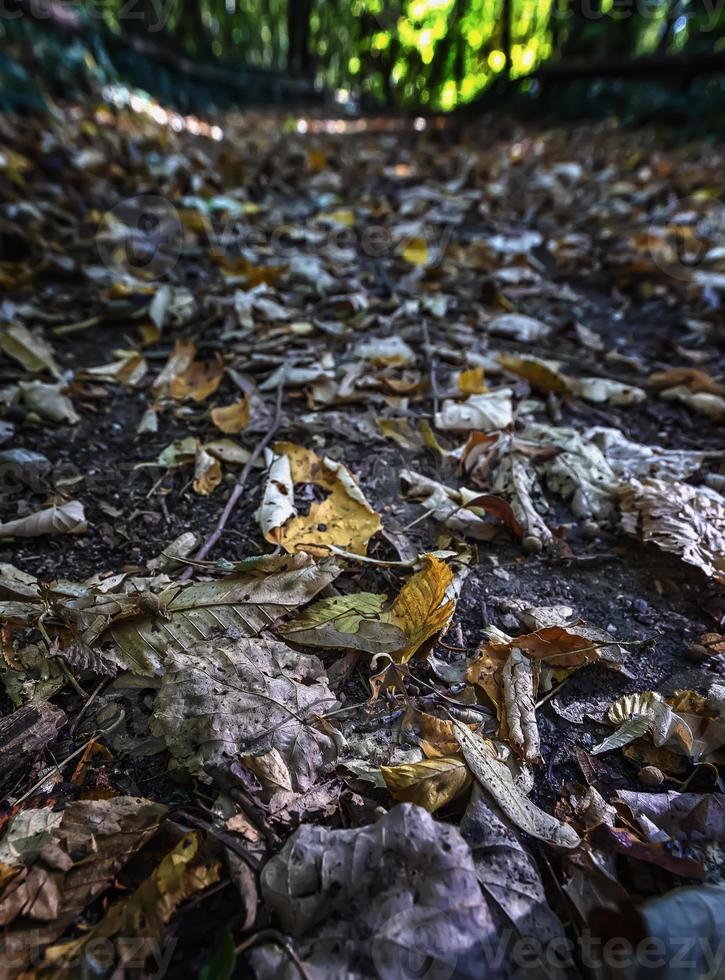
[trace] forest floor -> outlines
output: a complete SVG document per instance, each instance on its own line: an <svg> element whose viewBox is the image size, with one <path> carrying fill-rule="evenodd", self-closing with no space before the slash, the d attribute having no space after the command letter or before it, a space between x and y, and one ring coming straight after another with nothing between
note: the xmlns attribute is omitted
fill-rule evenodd
<svg viewBox="0 0 725 980"><path fill-rule="evenodd" d="M695 969L720 940L725 722L725 502L723 498L725 215L720 200L723 148L654 130L624 132L609 124L542 130L483 122L461 129L378 119L360 123L230 114L213 130L150 106L150 112L72 107L44 120L0 119L0 474L0 601L2 652L0 919L7 927L0 977L143 976L373 977L604 976L614 965L601 940L625 938L625 969L635 969L639 940L655 937L665 971L688 915Z"/></svg>

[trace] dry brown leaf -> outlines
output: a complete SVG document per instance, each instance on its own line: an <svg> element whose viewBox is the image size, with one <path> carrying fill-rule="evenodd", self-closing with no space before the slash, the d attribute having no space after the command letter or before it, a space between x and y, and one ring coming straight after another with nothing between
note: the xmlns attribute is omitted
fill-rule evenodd
<svg viewBox="0 0 725 980"><path fill-rule="evenodd" d="M195 455L193 489L197 494L207 496L213 492L222 480L222 470L219 460L206 451L203 446L199 446Z"/></svg>
<svg viewBox="0 0 725 980"><path fill-rule="evenodd" d="M647 542L652 542L663 550L680 555L683 560L698 567L708 576L725 583L725 503L722 496L708 487L694 487L685 483L650 478L642 481L633 479L618 488L622 526L626 532Z"/></svg>
<svg viewBox="0 0 725 980"><path fill-rule="evenodd" d="M169 394L173 399L181 401L190 398L197 403L203 401L215 392L218 388L224 375L224 362L218 354L215 359L208 361L193 361L184 372L176 374L171 381L169 387Z"/></svg>
<svg viewBox="0 0 725 980"><path fill-rule="evenodd" d="M719 383L708 374L700 369L692 367L680 367L652 373L649 378L649 383L654 387L660 389L668 388L682 385L694 392L705 392L720 396L725 396L725 386Z"/></svg>
<svg viewBox="0 0 725 980"><path fill-rule="evenodd" d="M503 667L501 673L504 707L509 739L515 749L526 761L535 762L540 761L540 741L535 712L535 689L538 683L538 677L534 678L534 666L529 658L521 650L514 647Z"/></svg>

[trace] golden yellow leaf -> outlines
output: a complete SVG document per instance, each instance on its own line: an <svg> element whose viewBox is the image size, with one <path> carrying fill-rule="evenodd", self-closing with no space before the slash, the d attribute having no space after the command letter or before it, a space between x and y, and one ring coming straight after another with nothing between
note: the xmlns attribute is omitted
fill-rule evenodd
<svg viewBox="0 0 725 980"><path fill-rule="evenodd" d="M247 397L227 406L220 406L212 410L211 415L213 423L225 434L236 434L244 430L250 422L250 410L249 401Z"/></svg>
<svg viewBox="0 0 725 980"><path fill-rule="evenodd" d="M187 371L194 360L196 353L196 347L192 340L177 339L172 352L164 367L155 380L152 386L152 391L155 395L166 394L173 379Z"/></svg>
<svg viewBox="0 0 725 980"><path fill-rule="evenodd" d="M406 242L402 251L403 258L410 264L418 266L424 266L428 264L430 260L428 248L426 240L421 237L413 237Z"/></svg>
<svg viewBox="0 0 725 980"><path fill-rule="evenodd" d="M501 353L498 357L499 362L503 368L516 374L528 381L531 387L545 394L551 392L563 394L570 392L569 380L565 376L535 357L522 357Z"/></svg>
<svg viewBox="0 0 725 980"><path fill-rule="evenodd" d="M455 601L447 595L453 581L453 574L446 563L430 554L423 557L424 567L412 576L402 589L385 618L402 629L409 638L408 645L390 655L396 663L406 663L425 642L442 631L449 623L455 608Z"/></svg>
<svg viewBox="0 0 725 980"><path fill-rule="evenodd" d="M466 395L487 393L488 388L485 382L483 367L477 367L467 370L461 371L458 376L458 386L462 394Z"/></svg>
<svg viewBox="0 0 725 980"><path fill-rule="evenodd" d="M280 527L267 527L264 532L266 539L272 543L279 544L290 553L301 551L323 556L329 554L331 545L358 554L365 554L369 538L383 527L380 518L370 505L348 468L328 458L322 459L312 451L294 444L281 442L273 445L275 453L286 456L289 461L292 484L314 484L330 492L322 502L313 503L306 515L293 515Z"/></svg>
<svg viewBox="0 0 725 980"><path fill-rule="evenodd" d="M423 807L430 812L434 812L453 800L463 792L471 784L471 776L462 755L458 754L453 756L422 760L416 763L393 766L382 766L381 771L391 795L398 801L414 803Z"/></svg>
<svg viewBox="0 0 725 980"><path fill-rule="evenodd" d="M318 173L324 170L327 165L327 159L326 155L322 150L312 149L308 153L308 168L314 173Z"/></svg>

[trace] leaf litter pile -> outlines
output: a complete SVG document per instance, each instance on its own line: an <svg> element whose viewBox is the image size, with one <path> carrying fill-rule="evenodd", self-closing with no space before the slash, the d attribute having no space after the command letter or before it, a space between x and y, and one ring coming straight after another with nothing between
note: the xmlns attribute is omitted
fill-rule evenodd
<svg viewBox="0 0 725 980"><path fill-rule="evenodd" d="M74 108L56 119L1 124L0 409L2 655L0 913L4 931L1 977L367 977L608 976L610 940L626 944L617 964L634 977L645 940L661 976L684 944L693 977L706 967L725 927L723 783L725 732L725 468L720 457L725 388L721 380L725 267L713 217L724 156L711 146L670 146L610 129L459 135L382 125L360 132L295 132L276 117L229 117L221 140L173 130L129 112Z"/></svg>

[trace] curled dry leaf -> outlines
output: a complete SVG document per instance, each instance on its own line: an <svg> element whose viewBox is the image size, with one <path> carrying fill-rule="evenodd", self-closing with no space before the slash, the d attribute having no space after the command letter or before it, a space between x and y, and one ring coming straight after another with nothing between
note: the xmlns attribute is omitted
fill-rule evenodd
<svg viewBox="0 0 725 980"><path fill-rule="evenodd" d="M430 812L434 812L446 805L460 795L470 786L471 776L462 755L446 757L428 758L415 763L392 766L381 766L381 771L392 796L400 802L414 803L423 807Z"/></svg>
<svg viewBox="0 0 725 980"><path fill-rule="evenodd" d="M505 716L508 727L508 737L514 748L526 761L535 762L540 760L540 740L535 713L534 694L535 686L533 662L519 650L514 647L502 668L501 676Z"/></svg>
<svg viewBox="0 0 725 980"><path fill-rule="evenodd" d="M303 791L312 786L320 773L333 765L338 754L335 732L318 717L336 707L336 698L328 686L323 666L317 658L297 653L279 641L245 637L234 641L200 642L186 650L167 653L166 669L158 692L151 726L153 733L165 740L176 766L209 778L216 766L226 770L231 760L242 755L257 755L275 748L290 770L294 790Z"/></svg>
<svg viewBox="0 0 725 980"><path fill-rule="evenodd" d="M493 494L482 494L462 488L455 490L411 470L405 469L401 471L401 481L407 484L407 496L422 499L422 504L428 511L431 518L438 521L456 533L479 540L491 540L499 531L498 525L486 521L479 510L492 516L508 527L519 540L523 537L523 529L517 519L511 506L504 497Z"/></svg>
<svg viewBox="0 0 725 980"><path fill-rule="evenodd" d="M48 384L38 381L20 382L18 387L22 399L28 410L35 412L43 418L55 422L62 423L77 424L80 419L74 408L71 400L64 392L66 387L63 383L53 384Z"/></svg>
<svg viewBox="0 0 725 980"><path fill-rule="evenodd" d="M725 582L725 502L718 492L707 487L693 487L684 483L672 483L659 479L647 479L642 481L632 480L618 488L622 526L626 532L647 542L652 542L663 550L680 555L683 560L700 568L707 576Z"/></svg>
<svg viewBox="0 0 725 980"><path fill-rule="evenodd" d="M478 430L486 432L504 429L511 425L513 420L512 388L503 388L482 394L472 394L464 401L456 401L448 400L443 403L442 410L435 415L435 427L442 430L465 431Z"/></svg>
<svg viewBox="0 0 725 980"><path fill-rule="evenodd" d="M63 534L81 534L86 532L88 527L82 503L76 499L60 505L49 507L19 519L0 524L0 537L35 537L44 535Z"/></svg>
<svg viewBox="0 0 725 980"><path fill-rule="evenodd" d="M677 386L660 391L660 397L665 400L678 401L697 413L705 415L717 421L725 418L725 397L704 391L693 391L684 386Z"/></svg>
<svg viewBox="0 0 725 980"><path fill-rule="evenodd" d="M222 477L222 472L219 460L215 458L203 447L199 446L195 455L193 489L198 495L208 496L214 491L221 481Z"/></svg>
<svg viewBox="0 0 725 980"><path fill-rule="evenodd" d="M21 364L27 371L34 373L46 370L55 378L60 378L60 371L55 361L52 349L39 332L32 333L24 326L18 323L11 323L0 327L0 350Z"/></svg>
<svg viewBox="0 0 725 980"><path fill-rule="evenodd" d="M542 340L550 334L551 330L549 326L536 318L520 314L503 314L490 320L486 326L487 330L493 334L526 343L530 343Z"/></svg>
<svg viewBox="0 0 725 980"><path fill-rule="evenodd" d="M542 810L528 799L506 764L497 758L490 742L482 739L458 721L453 720L454 731L469 768L482 787L493 799L507 817L517 826L531 835L561 847L574 848L580 844L580 837L572 827Z"/></svg>

